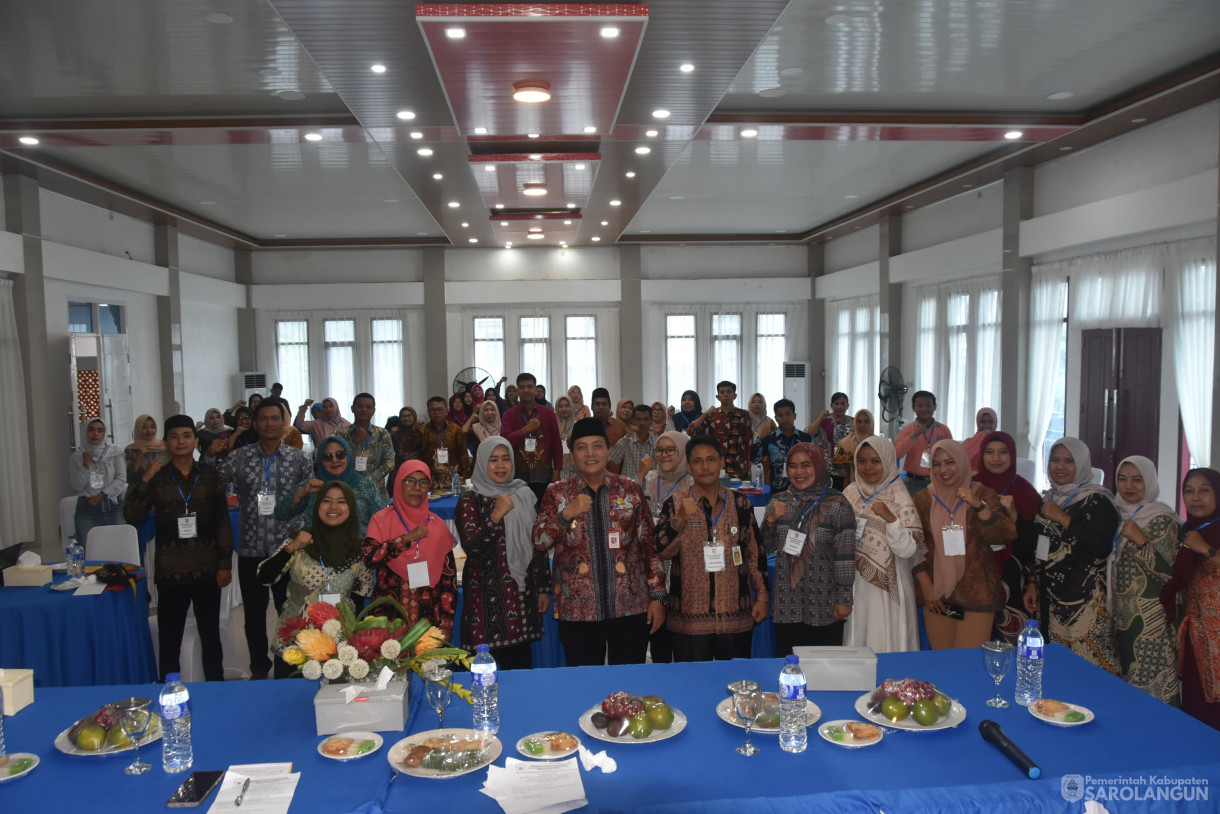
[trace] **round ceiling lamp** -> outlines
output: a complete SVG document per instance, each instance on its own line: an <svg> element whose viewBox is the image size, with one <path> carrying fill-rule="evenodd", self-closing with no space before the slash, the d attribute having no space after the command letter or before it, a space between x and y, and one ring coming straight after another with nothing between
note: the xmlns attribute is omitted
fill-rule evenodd
<svg viewBox="0 0 1220 814"><path fill-rule="evenodd" d="M513 98L519 102L532 103L538 103L547 101L551 99L550 83L540 80L521 80L513 84Z"/></svg>
<svg viewBox="0 0 1220 814"><path fill-rule="evenodd" d="M547 187L545 183L541 181L526 182L523 186L523 194L530 196L543 196L547 194Z"/></svg>
<svg viewBox="0 0 1220 814"><path fill-rule="evenodd" d="M545 235L541 233L536 233L532 232L527 234L527 238L533 240L541 240L545 238Z"/></svg>

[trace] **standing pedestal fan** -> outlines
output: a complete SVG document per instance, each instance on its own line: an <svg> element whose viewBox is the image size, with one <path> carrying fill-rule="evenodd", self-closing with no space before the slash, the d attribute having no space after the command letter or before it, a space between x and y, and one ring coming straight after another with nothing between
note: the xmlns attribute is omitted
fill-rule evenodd
<svg viewBox="0 0 1220 814"><path fill-rule="evenodd" d="M896 423L894 430L895 436L904 424L902 418L904 398L909 389L902 374L899 369L893 366L889 366L882 372L879 383L878 395L882 408L882 419L888 423Z"/></svg>

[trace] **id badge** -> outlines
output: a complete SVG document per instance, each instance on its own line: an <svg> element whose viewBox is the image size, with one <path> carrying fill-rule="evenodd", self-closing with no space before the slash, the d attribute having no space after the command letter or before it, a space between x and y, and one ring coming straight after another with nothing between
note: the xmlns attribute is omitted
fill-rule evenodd
<svg viewBox="0 0 1220 814"><path fill-rule="evenodd" d="M703 550L704 556L705 571L709 573L721 572L726 570L725 553L724 547L716 544L705 545Z"/></svg>
<svg viewBox="0 0 1220 814"><path fill-rule="evenodd" d="M570 450L566 440L561 441L562 450L563 454L570 454Z"/></svg>
<svg viewBox="0 0 1220 814"><path fill-rule="evenodd" d="M619 549L621 546L621 532L617 529L612 531L608 532L607 538L608 542L608 547L611 549Z"/></svg>
<svg viewBox="0 0 1220 814"><path fill-rule="evenodd" d="M787 533L783 549L785 553L795 556L799 556L803 549L807 535L791 529L789 529Z"/></svg>
<svg viewBox="0 0 1220 814"><path fill-rule="evenodd" d="M197 537L197 519L195 513L188 513L177 518L178 534L178 539L183 540L192 539Z"/></svg>
<svg viewBox="0 0 1220 814"><path fill-rule="evenodd" d="M447 465L449 462L449 451L445 448L441 448L436 451L437 463L443 465Z"/></svg>
<svg viewBox="0 0 1220 814"><path fill-rule="evenodd" d="M524 450L527 452L532 453L536 452L537 448L537 438L526 438L524 441Z"/></svg>
<svg viewBox="0 0 1220 814"><path fill-rule="evenodd" d="M864 517L856 517L856 540L861 540L868 524Z"/></svg>
<svg viewBox="0 0 1220 814"><path fill-rule="evenodd" d="M323 593L319 595L319 601L336 606L340 603L342 596L338 593Z"/></svg>
<svg viewBox="0 0 1220 814"><path fill-rule="evenodd" d="M424 560L416 562L407 565L408 586L411 590L430 586L431 582L429 576L428 562Z"/></svg>
<svg viewBox="0 0 1220 814"><path fill-rule="evenodd" d="M360 455L355 457L355 471L362 473L367 471L368 465L368 456Z"/></svg>
<svg viewBox="0 0 1220 814"><path fill-rule="evenodd" d="M954 525L942 528L942 538L946 556L965 556L966 552L965 547L965 540L964 529L960 526Z"/></svg>
<svg viewBox="0 0 1220 814"><path fill-rule="evenodd" d="M1045 561L1049 559L1050 538L1043 534L1038 537L1035 556L1038 561Z"/></svg>
<svg viewBox="0 0 1220 814"><path fill-rule="evenodd" d="M260 492L257 496L257 511L260 516L270 516L274 513L275 503L274 495L266 492Z"/></svg>
<svg viewBox="0 0 1220 814"><path fill-rule="evenodd" d="M101 490L105 484L104 473L99 470L95 470L91 469L89 485L91 489Z"/></svg>
<svg viewBox="0 0 1220 814"><path fill-rule="evenodd" d="M743 563L743 558L740 545L732 547L732 558L734 566L741 566Z"/></svg>
<svg viewBox="0 0 1220 814"><path fill-rule="evenodd" d="M920 461L920 466L926 469L930 469L932 464L930 450L926 450L921 454Z"/></svg>

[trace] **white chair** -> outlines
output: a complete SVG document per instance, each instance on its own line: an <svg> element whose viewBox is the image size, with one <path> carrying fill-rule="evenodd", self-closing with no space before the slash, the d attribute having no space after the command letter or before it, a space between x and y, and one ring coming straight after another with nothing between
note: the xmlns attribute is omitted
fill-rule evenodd
<svg viewBox="0 0 1220 814"><path fill-rule="evenodd" d="M1098 485L1104 485L1104 470L1094 467L1092 469L1092 482Z"/></svg>
<svg viewBox="0 0 1220 814"><path fill-rule="evenodd" d="M59 514L60 520L61 542L61 551L65 551L67 547L69 537L75 535L75 512L78 500L77 496L70 496L62 499L60 503Z"/></svg>
<svg viewBox="0 0 1220 814"><path fill-rule="evenodd" d="M85 559L91 561L127 563L136 565L140 565L138 534L135 526L125 525L95 526L89 533L85 549Z"/></svg>
<svg viewBox="0 0 1220 814"><path fill-rule="evenodd" d="M1030 459L1022 458L1016 458L1016 473L1027 481L1032 484L1036 483L1036 471L1034 462Z"/></svg>

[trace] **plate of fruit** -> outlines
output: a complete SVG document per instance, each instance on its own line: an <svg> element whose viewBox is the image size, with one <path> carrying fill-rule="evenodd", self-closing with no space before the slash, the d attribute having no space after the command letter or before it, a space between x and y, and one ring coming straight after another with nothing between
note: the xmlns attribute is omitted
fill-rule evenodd
<svg viewBox="0 0 1220 814"><path fill-rule="evenodd" d="M445 778L456 777L476 771L494 762L501 755L502 745L496 736L484 741L482 733L473 729L456 729L448 728L444 730L432 730L412 735L397 742L387 753L387 758L391 766L397 771L411 776L429 778Z"/></svg>
<svg viewBox="0 0 1220 814"><path fill-rule="evenodd" d="M64 754L91 756L118 754L134 748L130 738L123 732L119 722L122 714L119 705L123 702L115 702L103 706L90 715L77 721L74 725L60 733L54 740L54 746ZM159 740L162 736L160 716L153 714L144 737L140 741L141 746Z"/></svg>
<svg viewBox="0 0 1220 814"><path fill-rule="evenodd" d="M874 745L882 740L884 735L880 727L873 724L849 720L836 720L821 725L818 729L819 735L825 740L833 744L847 748L860 748Z"/></svg>
<svg viewBox="0 0 1220 814"><path fill-rule="evenodd" d="M1078 726L1092 721L1095 717L1093 712L1087 708L1080 706L1046 698L1038 700L1028 707L1029 713L1036 718L1050 724L1060 726Z"/></svg>
<svg viewBox="0 0 1220 814"><path fill-rule="evenodd" d="M967 716L965 707L941 692L931 683L910 678L885 680L881 686L857 699L854 709L864 718L874 723L899 729L914 731L928 731L954 727L963 722Z"/></svg>
<svg viewBox="0 0 1220 814"><path fill-rule="evenodd" d="M777 692L762 693L762 710L753 723L752 732L764 734L778 734L780 727L780 704ZM716 708L717 715L722 720L737 727L744 728L744 724L738 719L733 709L733 699L729 697L721 701ZM813 726L821 717L821 709L807 698L806 703L806 726Z"/></svg>
<svg viewBox="0 0 1220 814"><path fill-rule="evenodd" d="M670 707L660 696L650 695L641 697L622 691L609 694L600 704L586 711L579 719L580 728L587 734L599 740L615 743L646 743L659 741L675 736L685 728L687 723L686 717L680 710Z"/></svg>
<svg viewBox="0 0 1220 814"><path fill-rule="evenodd" d="M534 733L518 741L516 745L518 752L527 757L543 760L553 760L565 758L576 752L580 745L579 739L569 733L552 731Z"/></svg>

